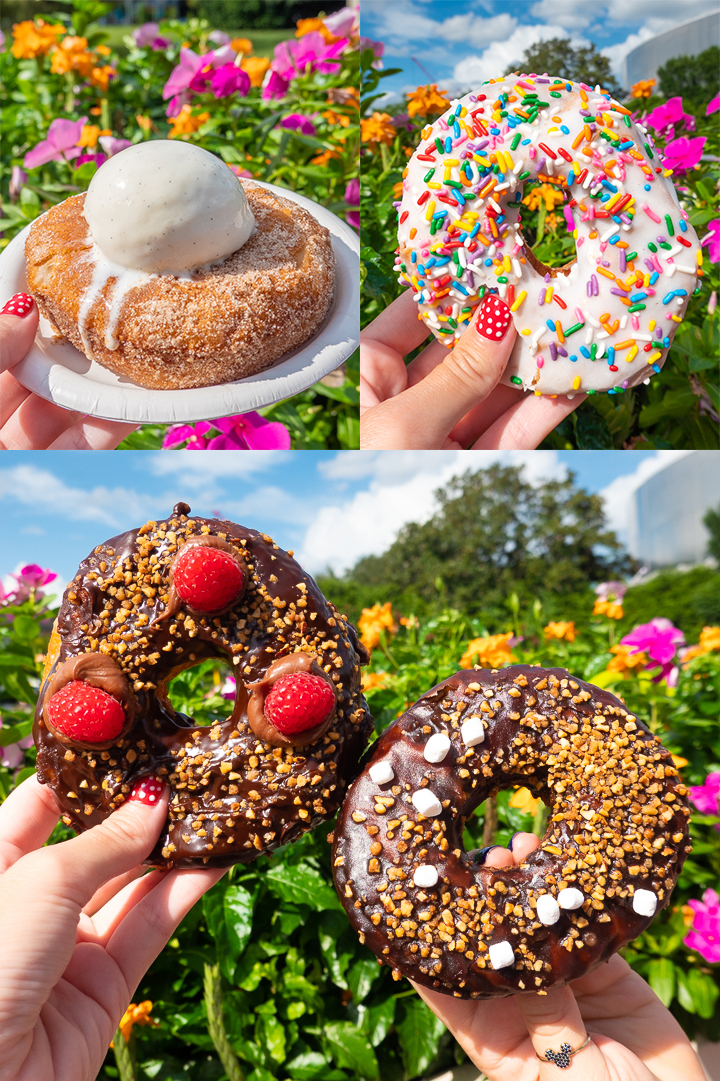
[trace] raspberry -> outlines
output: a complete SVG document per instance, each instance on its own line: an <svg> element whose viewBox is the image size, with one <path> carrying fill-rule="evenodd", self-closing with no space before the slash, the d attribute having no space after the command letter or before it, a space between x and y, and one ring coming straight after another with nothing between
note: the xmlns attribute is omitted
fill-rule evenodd
<svg viewBox="0 0 720 1081"><path fill-rule="evenodd" d="M177 591L183 601L198 611L208 613L219 611L231 604L240 593L244 585L244 574L230 554L219 549L206 546L190 546L177 557L173 570L173 580Z"/></svg>
<svg viewBox="0 0 720 1081"><path fill-rule="evenodd" d="M335 704L335 696L329 684L321 677L301 672L284 676L277 680L266 697L264 711L271 723L283 734L288 736L308 730L322 723L328 716Z"/></svg>
<svg viewBox="0 0 720 1081"><path fill-rule="evenodd" d="M121 702L105 691L78 679L68 683L49 700L48 712L53 725L68 738L82 742L99 743L113 739L119 735L125 723L125 714Z"/></svg>

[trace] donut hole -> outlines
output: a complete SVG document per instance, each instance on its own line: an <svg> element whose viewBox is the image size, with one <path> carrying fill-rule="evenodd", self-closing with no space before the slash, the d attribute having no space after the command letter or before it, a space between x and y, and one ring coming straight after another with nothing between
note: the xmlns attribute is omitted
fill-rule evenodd
<svg viewBox="0 0 720 1081"><path fill-rule="evenodd" d="M181 672L167 683L167 698L175 711L191 718L194 725L201 726L209 726L218 720L222 721L230 717L234 707L236 695L236 682L232 667L220 658L203 661Z"/></svg>
<svg viewBox="0 0 720 1081"><path fill-rule="evenodd" d="M479 804L465 822L463 837L463 845L467 853L473 852L489 844L502 846L507 848L513 835L519 832L537 832L541 837L544 832L547 809L538 791L532 791L528 788L515 787L498 792L495 798L496 806L492 809L489 799ZM492 833L492 839L488 839L485 828L488 818L490 813L490 827L494 816L496 824ZM534 806L532 800L540 800Z"/></svg>
<svg viewBox="0 0 720 1081"><path fill-rule="evenodd" d="M576 260L576 246L572 234L568 229L562 207L569 201L566 185L534 180L525 183L521 193L521 229L526 248L525 255L536 271L543 276L549 272L553 277L560 273L567 273Z"/></svg>

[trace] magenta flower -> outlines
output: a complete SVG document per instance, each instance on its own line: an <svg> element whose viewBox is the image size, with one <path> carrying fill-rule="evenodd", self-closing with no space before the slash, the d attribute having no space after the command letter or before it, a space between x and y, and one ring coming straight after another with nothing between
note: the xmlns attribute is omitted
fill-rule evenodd
<svg viewBox="0 0 720 1081"><path fill-rule="evenodd" d="M0 30L0 52L6 51L5 50L5 37L4 33Z"/></svg>
<svg viewBox="0 0 720 1081"><path fill-rule="evenodd" d="M398 130L403 128L409 131L413 130L412 121L408 113L402 113L392 118L392 125Z"/></svg>
<svg viewBox="0 0 720 1081"><path fill-rule="evenodd" d="M248 170L236 165L229 165L229 167L236 176L240 178L244 178L253 179L253 173Z"/></svg>
<svg viewBox="0 0 720 1081"><path fill-rule="evenodd" d="M119 138L112 136L100 136L99 141L102 148L108 157L111 157L132 145L131 141L127 139Z"/></svg>
<svg viewBox="0 0 720 1081"><path fill-rule="evenodd" d="M720 262L720 218L716 218L708 223L708 232L701 242L701 246L709 246L709 257L712 262Z"/></svg>
<svg viewBox="0 0 720 1081"><path fill-rule="evenodd" d="M706 137L698 137L691 139L681 137L671 141L666 145L662 164L664 168L672 170L673 175L678 175L694 168L698 165L706 142Z"/></svg>
<svg viewBox="0 0 720 1081"><path fill-rule="evenodd" d="M74 160L74 168L77 168L88 162L92 162L96 164L98 168L107 160L106 155L101 153L100 154L84 153Z"/></svg>
<svg viewBox="0 0 720 1081"><path fill-rule="evenodd" d="M697 810L704 814L715 815L719 813L718 801L720 797L720 772L714 772L707 775L705 782L702 786L693 786L689 787L690 798Z"/></svg>
<svg viewBox="0 0 720 1081"><path fill-rule="evenodd" d="M371 65L374 69L381 70L383 66L382 58L384 54L385 46L383 42L378 41L365 37L361 36L359 40L359 47L361 52L369 49L373 52L375 59Z"/></svg>
<svg viewBox="0 0 720 1081"><path fill-rule="evenodd" d="M57 574L48 569L43 569L39 565L33 564L22 567L18 574L11 575L17 583L17 588L14 595L13 603L20 604L30 597L32 591L37 599L44 595L40 588L57 579Z"/></svg>
<svg viewBox="0 0 720 1081"><path fill-rule="evenodd" d="M720 95L717 95L710 101L707 107L705 116L708 116L717 111L720 110Z"/></svg>
<svg viewBox="0 0 720 1081"><path fill-rule="evenodd" d="M213 71L210 77L210 87L215 97L219 99L236 93L243 97L247 95L251 85L248 74L242 69L232 63L226 63Z"/></svg>
<svg viewBox="0 0 720 1081"><path fill-rule="evenodd" d="M173 43L168 39L161 37L159 33L159 27L157 23L150 22L142 25L133 31L132 36L138 48L144 48L149 46L155 51L162 51Z"/></svg>
<svg viewBox="0 0 720 1081"><path fill-rule="evenodd" d="M271 68L268 73L263 83L262 94L263 100L280 99L284 98L287 94L290 84L291 79L285 77Z"/></svg>
<svg viewBox="0 0 720 1081"><path fill-rule="evenodd" d="M692 929L683 941L685 946L700 953L706 962L713 963L720 962L720 898L714 890L709 888L704 892L702 901L690 900L688 903L694 913Z"/></svg>
<svg viewBox="0 0 720 1081"><path fill-rule="evenodd" d="M660 665L660 672L652 678L655 683L665 679L669 687L676 684L679 672L677 667L672 663L675 656L676 648L684 644L685 635L666 618L657 618L648 623L637 627L621 639L621 645L632 646L631 653L646 652L652 661L645 668L652 669Z"/></svg>
<svg viewBox="0 0 720 1081"><path fill-rule="evenodd" d="M644 118L644 123L658 131L666 138L674 138L674 125L684 121L687 130L694 131L696 126L695 117L682 111L682 97L674 97L656 108Z"/></svg>
<svg viewBox="0 0 720 1081"><path fill-rule="evenodd" d="M324 18L323 21L324 26L336 37L349 37L356 28L359 23L359 10L357 6L355 7L345 7Z"/></svg>
<svg viewBox="0 0 720 1081"><path fill-rule="evenodd" d="M303 134L313 136L316 134L316 128L311 118L301 114L293 113L283 118L280 122L280 127L290 130L298 131Z"/></svg>
<svg viewBox="0 0 720 1081"><path fill-rule="evenodd" d="M23 186L27 181L27 175L19 166L15 165L12 170L9 187L9 194L11 201L15 201L18 197Z"/></svg>
<svg viewBox="0 0 720 1081"><path fill-rule="evenodd" d="M620 582L613 581L609 582L604 582L595 587L594 590L600 601L605 601L612 600L617 602L621 602L627 590L627 586Z"/></svg>
<svg viewBox="0 0 720 1081"><path fill-rule="evenodd" d="M212 66L213 52L200 56L188 48L180 48L180 60L171 73L163 89L162 96L165 100L180 94L184 91L190 89L194 79L204 69Z"/></svg>
<svg viewBox="0 0 720 1081"><path fill-rule="evenodd" d="M231 676L227 676L220 689L220 695L226 699L234 700L236 695L236 679Z"/></svg>
<svg viewBox="0 0 720 1081"><path fill-rule="evenodd" d="M251 449L256 450L289 449L291 441L289 430L280 422L270 422L256 412L247 413L196 424L174 426L169 429L163 441L163 448L176 447L186 441L188 450ZM223 434L207 439L208 434L213 428Z"/></svg>
<svg viewBox="0 0 720 1081"><path fill-rule="evenodd" d="M83 128L87 121L87 116L76 121L60 118L53 120L48 130L47 138L41 141L24 156L23 165L29 170L46 164L51 161L69 161L79 156L81 152L80 148L75 145L80 139Z"/></svg>
<svg viewBox="0 0 720 1081"><path fill-rule="evenodd" d="M358 178L354 178L348 182L345 192L345 201L353 207L358 207L360 200L360 182ZM359 208L345 211L346 221L353 227L359 230L361 223Z"/></svg>
<svg viewBox="0 0 720 1081"><path fill-rule="evenodd" d="M319 32L313 31L297 40L282 41L275 46L275 58L272 63L271 68L283 77L291 79L299 75L317 70L326 73L336 73L340 68L340 64L333 61L336 57L341 54L349 43L347 39L342 39L328 46Z"/></svg>

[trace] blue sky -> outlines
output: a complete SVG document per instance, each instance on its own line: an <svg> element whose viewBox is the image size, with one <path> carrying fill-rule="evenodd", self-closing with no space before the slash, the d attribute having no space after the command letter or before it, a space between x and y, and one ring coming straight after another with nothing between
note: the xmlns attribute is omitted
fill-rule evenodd
<svg viewBox="0 0 720 1081"><path fill-rule="evenodd" d="M179 499L189 503L194 513L207 517L218 511L224 517L270 533L283 548L292 548L305 568L315 574L330 566L340 572L363 555L385 551L405 522L426 520L435 510L434 491L459 472L486 467L494 461L524 465L529 480L564 477L570 466L582 486L603 494L610 524L624 535L633 492L642 481L684 452L523 451L433 452L398 451L302 452L50 452L15 452L3 456L0 471L0 578L26 563L38 563L57 572L63 587L95 544L153 518L165 517Z"/></svg>
<svg viewBox="0 0 720 1081"><path fill-rule="evenodd" d="M689 19L718 7L717 0L514 0L392 0L361 0L362 35L386 43L385 68L402 67L403 73L383 80L380 86L398 100L401 92L432 81L453 93L465 92L487 79L507 73L520 60L527 48L539 41L557 37L570 37L574 45L593 43L609 58L616 77L621 81L620 63L627 52L647 39Z"/></svg>

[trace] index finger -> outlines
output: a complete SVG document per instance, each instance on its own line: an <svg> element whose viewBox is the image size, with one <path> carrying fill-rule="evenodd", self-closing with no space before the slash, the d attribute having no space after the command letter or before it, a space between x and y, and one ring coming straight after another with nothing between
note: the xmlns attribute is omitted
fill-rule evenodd
<svg viewBox="0 0 720 1081"><path fill-rule="evenodd" d="M428 329L425 323L418 318L418 310L410 290L406 290L403 294L390 304L361 334L361 341L376 340L397 351L401 356L405 356L428 338Z"/></svg>
<svg viewBox="0 0 720 1081"><path fill-rule="evenodd" d="M28 778L12 792L0 806L0 875L6 871L25 855L42 847L48 839L58 821L60 812L51 789L40 783L35 775Z"/></svg>

